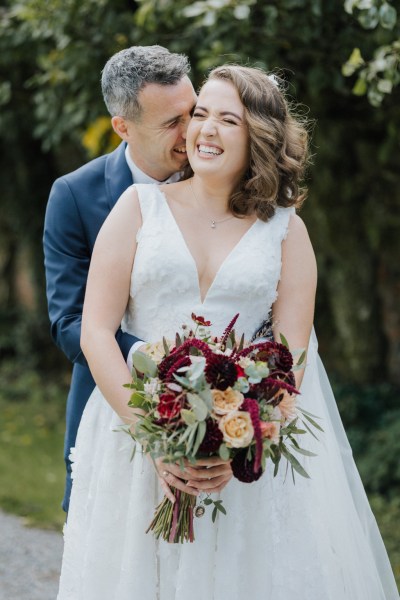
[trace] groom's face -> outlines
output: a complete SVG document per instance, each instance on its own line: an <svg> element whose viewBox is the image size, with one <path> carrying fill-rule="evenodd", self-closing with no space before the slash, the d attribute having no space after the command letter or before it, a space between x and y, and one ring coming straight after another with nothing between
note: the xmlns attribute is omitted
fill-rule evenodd
<svg viewBox="0 0 400 600"><path fill-rule="evenodd" d="M186 143L186 130L197 98L192 85L188 77L184 77L178 83L171 85L148 84L139 93L139 100L142 110L138 119L134 121L126 121L128 134L126 138L133 161L146 174L160 181L164 180L174 173L181 170L187 162Z"/></svg>

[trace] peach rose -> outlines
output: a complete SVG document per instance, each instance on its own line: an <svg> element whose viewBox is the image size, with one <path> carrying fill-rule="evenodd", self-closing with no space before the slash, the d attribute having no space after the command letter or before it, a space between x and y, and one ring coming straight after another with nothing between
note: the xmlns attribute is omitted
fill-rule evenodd
<svg viewBox="0 0 400 600"><path fill-rule="evenodd" d="M260 421L260 425L262 437L270 439L273 443L278 444L279 442L280 426L280 422L266 422Z"/></svg>
<svg viewBox="0 0 400 600"><path fill-rule="evenodd" d="M254 431L251 419L250 414L244 411L231 411L230 413L223 416L219 423L219 427L223 434L223 437L228 446L239 448L249 446L254 436Z"/></svg>
<svg viewBox="0 0 400 600"><path fill-rule="evenodd" d="M211 390L213 401L213 408L216 415L224 415L234 410L237 410L243 402L244 398L243 394L238 391L234 390L230 387L225 390Z"/></svg>
<svg viewBox="0 0 400 600"><path fill-rule="evenodd" d="M295 410L296 399L294 395L291 395L285 390L282 401L277 405L280 411L283 419L291 421L297 416L296 409Z"/></svg>

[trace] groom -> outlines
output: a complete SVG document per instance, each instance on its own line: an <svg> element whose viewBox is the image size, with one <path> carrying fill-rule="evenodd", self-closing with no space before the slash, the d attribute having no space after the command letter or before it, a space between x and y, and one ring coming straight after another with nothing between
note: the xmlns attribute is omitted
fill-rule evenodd
<svg viewBox="0 0 400 600"><path fill-rule="evenodd" d="M160 46L141 47L137 46L118 52L106 63L102 75L102 90L105 103L111 115L111 125L123 141L114 152L96 159L55 181L51 191L46 212L44 231L44 247L48 305L52 338L73 364L72 379L67 402L64 454L67 468L66 485L63 508L67 513L71 488L71 465L69 458L70 448L74 446L81 415L95 384L80 347L81 319L86 283L92 251L98 233L105 219L121 194L133 183L156 183L176 181L187 160L185 141L187 125L197 98L188 76L190 66L185 56L172 53ZM115 335L125 359L143 342L119 329Z"/></svg>

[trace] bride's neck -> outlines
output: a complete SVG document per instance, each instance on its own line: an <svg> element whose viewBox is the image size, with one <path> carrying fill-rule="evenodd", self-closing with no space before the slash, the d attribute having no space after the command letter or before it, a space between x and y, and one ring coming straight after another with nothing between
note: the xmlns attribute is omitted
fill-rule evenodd
<svg viewBox="0 0 400 600"><path fill-rule="evenodd" d="M230 212L228 206L233 190L231 185L225 185L220 182L217 184L213 181L209 181L194 175L192 179L188 180L193 193L193 199L199 208L203 208L212 212L216 216L223 216Z"/></svg>

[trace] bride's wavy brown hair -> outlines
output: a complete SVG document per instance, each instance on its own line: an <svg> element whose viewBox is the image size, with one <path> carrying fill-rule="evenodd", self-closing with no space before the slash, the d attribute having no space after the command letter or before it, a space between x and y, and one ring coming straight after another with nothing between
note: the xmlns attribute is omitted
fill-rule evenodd
<svg viewBox="0 0 400 600"><path fill-rule="evenodd" d="M255 213L260 220L267 221L274 215L276 206L287 207L294 206L299 208L306 196L306 188L302 187L301 183L309 159L308 146L308 134L305 119L292 115L289 104L280 88L275 76L270 76L260 69L236 65L224 65L211 70L206 82L217 79L231 82L236 89L244 107L245 119L249 134L249 167L239 187L232 195L229 204L230 209L237 217ZM185 172L186 178L190 172Z"/></svg>

